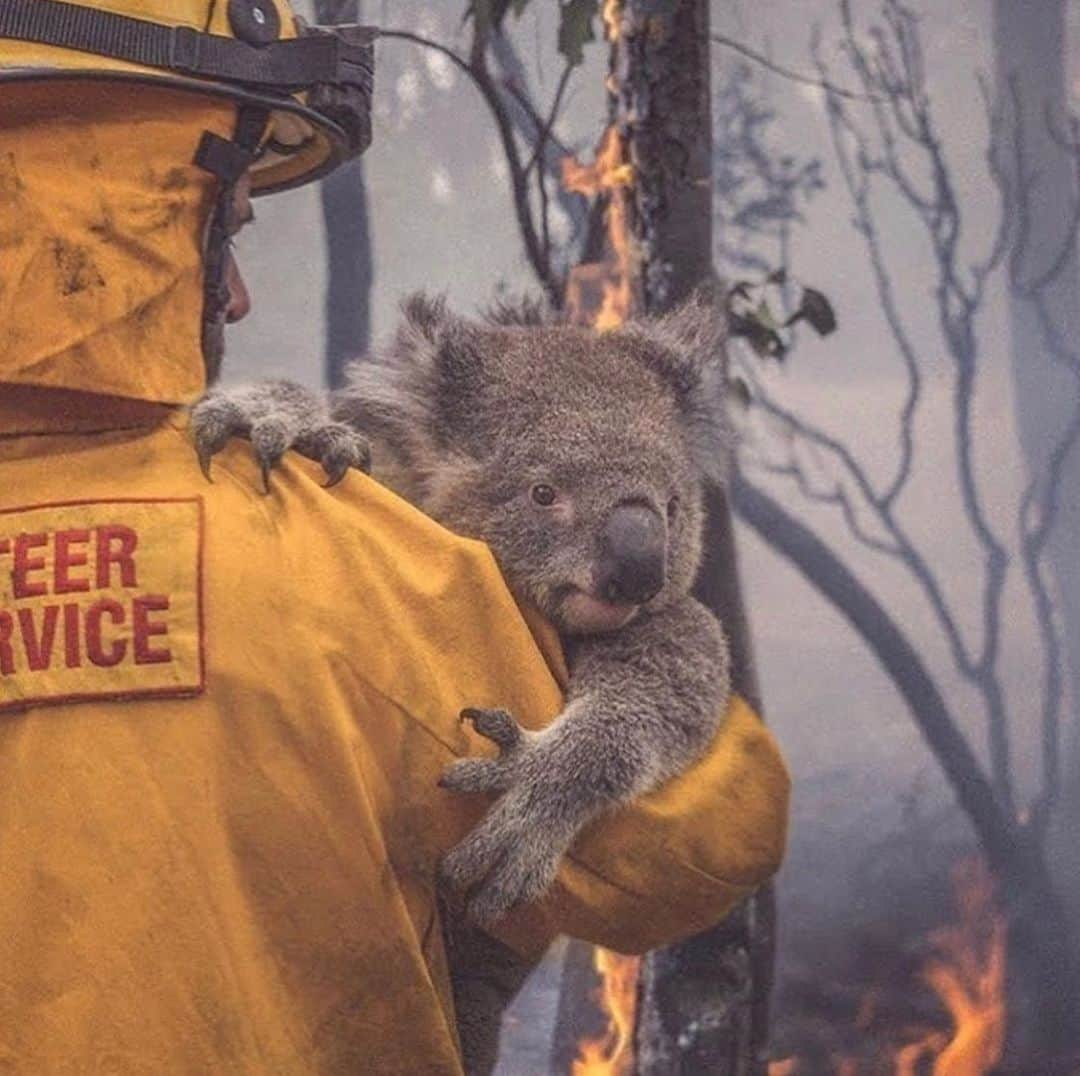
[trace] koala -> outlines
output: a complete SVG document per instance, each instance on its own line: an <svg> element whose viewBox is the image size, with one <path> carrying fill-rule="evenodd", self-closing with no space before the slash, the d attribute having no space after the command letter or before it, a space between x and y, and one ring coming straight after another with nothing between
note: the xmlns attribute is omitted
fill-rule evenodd
<svg viewBox="0 0 1080 1076"><path fill-rule="evenodd" d="M701 559L705 485L722 481L729 450L722 323L712 307L698 298L666 317L636 321L610 333L546 322L538 309L500 306L480 322L457 316L440 300L417 294L403 304L403 321L389 348L351 366L347 387L327 401L283 382L209 394L192 412L193 433L204 467L232 435L249 436L266 475L288 447L321 459L332 483L353 466L365 468L449 530L488 543L510 587L556 626L566 650L570 675L564 710L541 732L524 730L506 710L467 709L461 716L499 747L498 758L457 760L440 781L450 790L499 796L479 826L444 858L442 878L464 897L468 917L482 926L545 894L576 835L597 814L649 791L693 762L712 740L729 694L729 653L719 621L690 594Z"/></svg>

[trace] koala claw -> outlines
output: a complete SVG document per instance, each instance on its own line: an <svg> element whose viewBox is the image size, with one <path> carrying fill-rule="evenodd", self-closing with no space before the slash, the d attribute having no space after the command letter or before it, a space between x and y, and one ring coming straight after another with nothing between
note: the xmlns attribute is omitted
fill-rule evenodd
<svg viewBox="0 0 1080 1076"><path fill-rule="evenodd" d="M210 394L192 409L191 428L201 471L208 482L214 481L211 474L213 457L225 447L229 439L244 429L243 415L234 402L226 397Z"/></svg>
<svg viewBox="0 0 1080 1076"><path fill-rule="evenodd" d="M270 493L272 472L290 448L321 464L327 476L326 487L335 486L353 468L371 473L371 450L369 442L349 425L332 419L324 402L316 395L301 387L287 383L270 383L249 389L215 390L194 406L191 412L191 428L201 471L211 481L212 458L234 437L245 437L250 440L260 470L263 493Z"/></svg>
<svg viewBox="0 0 1080 1076"><path fill-rule="evenodd" d="M371 470L371 449L368 440L345 424L338 422L328 422L317 429L310 437L296 446L299 451L320 462L327 476L324 488L332 488L342 481L350 469L357 469L368 475Z"/></svg>
<svg viewBox="0 0 1080 1076"><path fill-rule="evenodd" d="M519 724L508 711L500 709L467 708L461 711L460 717L462 721L470 721L478 733L493 742L504 752L511 752L520 748L525 735Z"/></svg>
<svg viewBox="0 0 1080 1076"><path fill-rule="evenodd" d="M197 445L197 456L202 474L207 482L213 483L213 479L211 471L214 451L201 444Z"/></svg>

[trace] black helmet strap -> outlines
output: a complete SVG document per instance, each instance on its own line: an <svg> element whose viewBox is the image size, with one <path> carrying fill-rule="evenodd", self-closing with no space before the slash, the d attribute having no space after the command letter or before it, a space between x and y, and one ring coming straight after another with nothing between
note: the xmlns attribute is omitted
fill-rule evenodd
<svg viewBox="0 0 1080 1076"><path fill-rule="evenodd" d="M225 312L230 299L226 277L227 257L231 238L237 185L243 175L255 160L270 118L269 110L256 106L243 106L238 109L234 138L230 140L208 131L204 132L195 156L195 164L219 178L219 190L207 232L204 253L204 298L202 332L203 349L208 385L218 376L222 356L220 336Z"/></svg>
<svg viewBox="0 0 1080 1076"><path fill-rule="evenodd" d="M0 0L0 37L88 52L130 63L173 71L180 74L229 82L255 90L285 94L322 85L354 86L364 90L370 98L373 80L373 61L370 43L349 41L345 35L323 32L259 44L202 32L187 26L168 26L60 0Z"/></svg>

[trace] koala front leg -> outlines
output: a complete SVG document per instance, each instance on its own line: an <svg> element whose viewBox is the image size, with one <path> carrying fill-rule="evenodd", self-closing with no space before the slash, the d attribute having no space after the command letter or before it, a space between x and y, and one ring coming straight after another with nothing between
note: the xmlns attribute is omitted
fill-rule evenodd
<svg viewBox="0 0 1080 1076"><path fill-rule="evenodd" d="M666 765L650 722L640 720L650 701L626 692L616 701L608 693L586 694L573 699L552 726L540 733L522 731L505 711L470 711L480 730L500 744L499 759L464 759L450 766L440 784L458 791L500 791L504 792L477 828L444 858L442 877L464 895L467 915L474 921L486 926L504 916L515 905L539 899L553 883L561 859L583 826L601 812L630 800L656 786L674 767Z"/></svg>
<svg viewBox="0 0 1080 1076"><path fill-rule="evenodd" d="M480 732L499 744L499 759L465 759L449 767L441 783L455 790L504 792L477 828L444 859L443 877L464 894L467 914L480 924L490 924L519 903L538 899L553 882L561 859L582 827L598 814L649 791L690 764L708 745L727 704L729 655L717 620L690 597L659 613L648 615L615 633L579 640L572 671L568 705L552 725L538 733L523 731L506 711L468 711Z"/></svg>
<svg viewBox="0 0 1080 1076"><path fill-rule="evenodd" d="M277 466L285 452L291 449L321 463L327 474L327 486L336 485L351 467L370 471L371 452L367 440L350 425L332 419L326 398L290 381L269 381L254 386L215 389L202 398L191 410L191 429L201 467L209 481L212 459L234 436L250 439L262 472L264 488L268 492L270 472Z"/></svg>
<svg viewBox="0 0 1080 1076"><path fill-rule="evenodd" d="M592 724L585 699L571 703L555 723L542 733L526 733L506 711L465 711L480 731L500 744L499 759L465 759L451 765L439 784L456 791L499 791L504 792L476 829L446 856L442 865L442 878L464 896L467 917L481 925L489 925L506 914L514 905L540 898L554 880L560 860L584 822L604 806L605 796L597 797L596 765L601 758L589 754L593 739L588 730ZM573 735L560 732L573 722Z"/></svg>

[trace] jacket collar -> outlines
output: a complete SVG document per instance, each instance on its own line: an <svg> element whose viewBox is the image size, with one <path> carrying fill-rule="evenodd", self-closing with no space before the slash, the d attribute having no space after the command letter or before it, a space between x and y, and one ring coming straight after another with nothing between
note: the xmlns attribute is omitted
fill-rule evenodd
<svg viewBox="0 0 1080 1076"><path fill-rule="evenodd" d="M35 434L90 433L129 428L157 426L180 415L180 408L137 400L92 394L62 389L49 389L0 383L0 438Z"/></svg>

